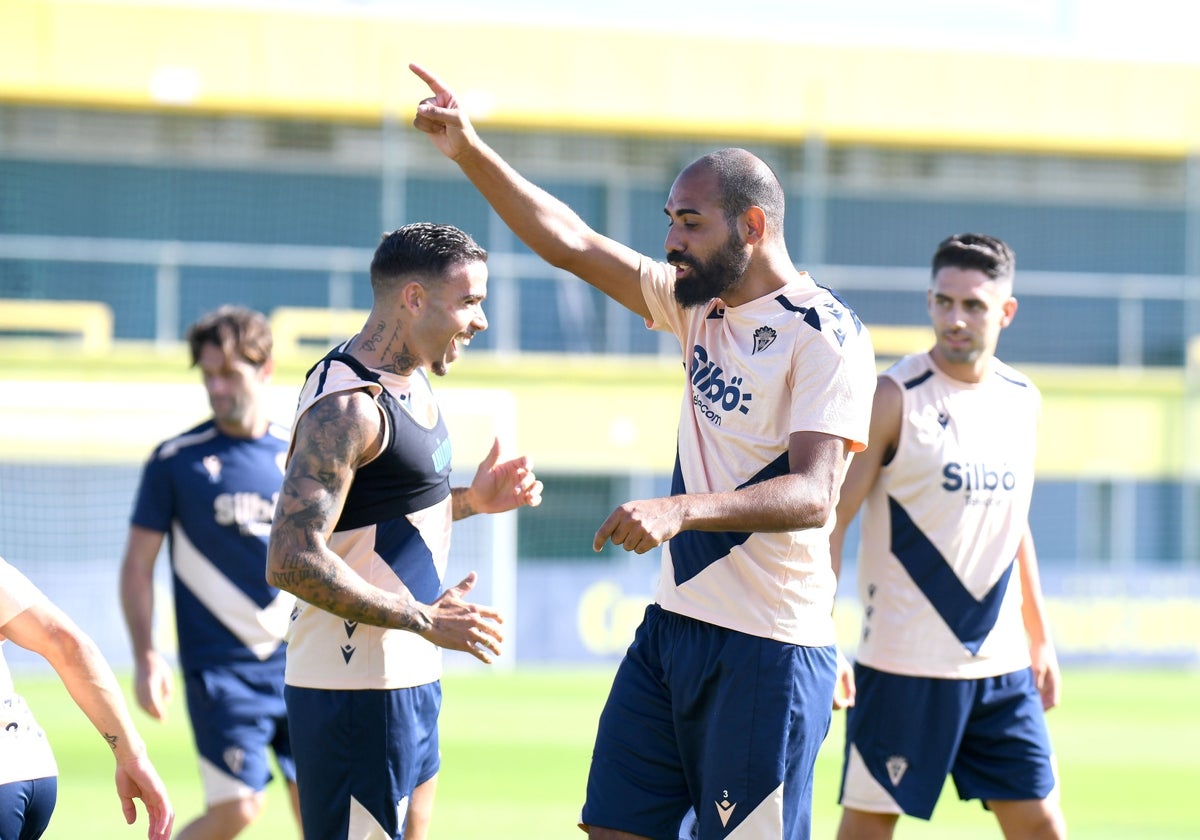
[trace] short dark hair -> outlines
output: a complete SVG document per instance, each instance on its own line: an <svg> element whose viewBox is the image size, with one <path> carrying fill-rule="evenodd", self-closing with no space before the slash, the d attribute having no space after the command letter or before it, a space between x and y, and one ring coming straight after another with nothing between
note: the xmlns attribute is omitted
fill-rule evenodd
<svg viewBox="0 0 1200 840"><path fill-rule="evenodd" d="M1015 274L1015 253L1006 243L998 238L984 234L972 233L961 233L948 237L939 244L932 259L932 274L936 275L939 270L945 267L979 270L991 279L1012 282Z"/></svg>
<svg viewBox="0 0 1200 840"><path fill-rule="evenodd" d="M370 273L372 288L378 290L392 286L398 279L419 274L419 279L434 280L441 278L450 267L460 263L487 262L487 251L477 244L469 234L452 225L421 222L409 224L389 233L384 234L371 262Z"/></svg>
<svg viewBox="0 0 1200 840"><path fill-rule="evenodd" d="M739 215L752 206L759 206L764 210L776 229L782 231L785 207L784 191L775 173L765 162L747 150L739 148L725 148L703 156L697 162L707 167L716 174L720 193L720 205L727 222L732 225Z"/></svg>
<svg viewBox="0 0 1200 840"><path fill-rule="evenodd" d="M203 316L187 329L186 339L190 349L192 367L198 364L202 349L206 345L216 345L229 359L240 358L257 367L261 367L271 358L273 347L273 338L268 320L262 313L245 307L225 305Z"/></svg>

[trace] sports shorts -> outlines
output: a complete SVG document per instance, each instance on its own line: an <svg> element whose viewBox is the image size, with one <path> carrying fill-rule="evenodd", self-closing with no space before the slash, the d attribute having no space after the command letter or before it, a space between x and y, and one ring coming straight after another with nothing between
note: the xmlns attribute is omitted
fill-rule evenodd
<svg viewBox="0 0 1200 840"><path fill-rule="evenodd" d="M227 666L188 670L184 672L186 696L195 745L198 751L205 801L209 806L250 796L262 791L273 777L267 750L273 751L281 774L290 782L296 778L283 695L283 662L241 663Z"/></svg>
<svg viewBox="0 0 1200 840"><path fill-rule="evenodd" d="M386 690L326 690L287 686L285 690L297 767L303 836L325 840L400 840L403 835L408 806L414 789L435 776L440 766L438 723L442 695L439 681L420 686Z"/></svg>
<svg viewBox="0 0 1200 840"><path fill-rule="evenodd" d="M1041 702L1031 669L980 679L943 679L897 675L855 664L856 701L848 711L841 797L842 806L873 813L905 814L929 820L948 774L953 778L959 797L964 800L1041 800L1057 787L1054 760Z"/></svg>
<svg viewBox="0 0 1200 840"><path fill-rule="evenodd" d="M749 635L685 617L651 604L618 670L599 723L580 824L619 830L659 840L677 840L686 815L692 835L702 840L722 838L733 832L758 839L810 836L813 770L816 756L831 722L836 656L834 647L808 648Z"/></svg>
<svg viewBox="0 0 1200 840"><path fill-rule="evenodd" d="M57 777L51 776L23 781L16 781L0 785L0 837L4 840L37 840L42 837L49 823L57 801Z"/></svg>

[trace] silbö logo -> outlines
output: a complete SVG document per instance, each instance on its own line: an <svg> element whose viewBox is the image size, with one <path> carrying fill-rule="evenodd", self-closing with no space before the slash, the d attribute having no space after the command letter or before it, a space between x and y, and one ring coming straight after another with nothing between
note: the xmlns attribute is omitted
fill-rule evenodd
<svg viewBox="0 0 1200 840"><path fill-rule="evenodd" d="M744 379L739 376L732 376L726 381L724 370L714 362L710 360L704 347L698 344L693 347L693 359L689 373L691 382L694 388L693 404L707 419L717 425L721 425L722 417L717 411L730 412L736 410L743 414L749 414L749 404L752 400L752 395L739 389ZM710 405L706 405L702 400L702 396Z"/></svg>
<svg viewBox="0 0 1200 840"><path fill-rule="evenodd" d="M1012 491L1017 485L1016 475L1005 467L995 467L985 463L960 462L949 462L943 468L942 472L944 479L941 486L948 492L964 491L968 493L999 490Z"/></svg>

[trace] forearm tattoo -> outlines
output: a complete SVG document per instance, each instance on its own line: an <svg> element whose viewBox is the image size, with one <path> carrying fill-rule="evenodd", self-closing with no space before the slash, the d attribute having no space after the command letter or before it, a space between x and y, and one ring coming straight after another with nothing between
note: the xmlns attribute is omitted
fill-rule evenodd
<svg viewBox="0 0 1200 840"><path fill-rule="evenodd" d="M452 489L452 515L454 520L460 520L474 515L478 512L471 503L468 493L469 488L465 487L456 487Z"/></svg>
<svg viewBox="0 0 1200 840"><path fill-rule="evenodd" d="M429 618L407 590L393 594L369 585L348 568L324 543L332 531L360 459L375 441L378 425L360 413L365 401L334 396L317 401L299 421L296 443L282 486L272 536L272 581L310 604L345 619L375 626L397 627L421 633L432 625Z"/></svg>
<svg viewBox="0 0 1200 840"><path fill-rule="evenodd" d="M113 751L116 751L119 740L119 736L107 733L102 733L103 737Z"/></svg>

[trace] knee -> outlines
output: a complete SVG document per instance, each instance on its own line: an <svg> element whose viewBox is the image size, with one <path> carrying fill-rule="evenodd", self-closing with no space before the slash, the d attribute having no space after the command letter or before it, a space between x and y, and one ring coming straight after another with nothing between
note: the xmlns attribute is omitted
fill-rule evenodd
<svg viewBox="0 0 1200 840"><path fill-rule="evenodd" d="M214 805L209 808L209 814L221 825L224 836L233 837L253 823L261 814L263 807L263 798L261 794L258 794L239 798Z"/></svg>

